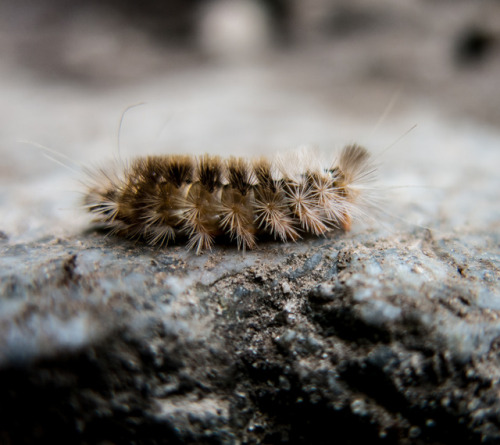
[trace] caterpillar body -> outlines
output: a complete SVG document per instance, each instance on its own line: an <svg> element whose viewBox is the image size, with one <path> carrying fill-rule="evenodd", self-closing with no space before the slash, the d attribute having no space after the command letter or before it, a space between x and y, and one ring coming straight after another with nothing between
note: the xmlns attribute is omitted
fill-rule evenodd
<svg viewBox="0 0 500 445"><path fill-rule="evenodd" d="M199 157L184 155L151 156L136 158L126 165L109 170L99 169L87 172L91 178L84 196L85 207L95 216L95 222L105 226L113 233L131 238L141 238L153 245L166 245L178 235L187 236L187 247L199 254L212 247L217 237L224 236L236 241L238 248L251 249L256 247L259 236L268 234L284 242L297 240L308 233L318 236L336 228L349 231L353 216L361 203L363 189L359 186L373 171L368 150L358 145L347 145L333 163L324 169L310 152L299 152L287 160L279 156L272 160L261 158L250 161L243 158L231 157L225 160L217 156L204 155Z"/></svg>

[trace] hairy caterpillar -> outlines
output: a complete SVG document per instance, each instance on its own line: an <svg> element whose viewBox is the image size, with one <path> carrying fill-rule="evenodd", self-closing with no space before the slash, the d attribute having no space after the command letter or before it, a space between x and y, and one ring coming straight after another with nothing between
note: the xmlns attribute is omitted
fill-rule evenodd
<svg viewBox="0 0 500 445"><path fill-rule="evenodd" d="M99 169L88 172L92 180L84 196L85 207L95 215L95 221L109 228L111 232L131 238L143 238L153 245L165 245L180 234L188 237L187 247L198 254L212 247L217 236L225 236L235 241L240 249L254 249L259 235L268 234L281 241L296 240L306 233L319 236L335 228L350 230L352 218L363 199L360 185L373 171L368 150L358 145L345 146L337 159L326 168L321 167L310 152L298 152L290 159L286 160L279 156L272 160L262 158L252 161L234 157L224 160L217 156L206 155L198 157L183 155L150 156L138 158L118 169L111 170Z"/></svg>

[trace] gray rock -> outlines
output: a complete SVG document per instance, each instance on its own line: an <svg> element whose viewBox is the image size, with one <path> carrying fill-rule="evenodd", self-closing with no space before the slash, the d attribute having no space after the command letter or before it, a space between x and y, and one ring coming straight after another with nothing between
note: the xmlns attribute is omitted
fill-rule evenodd
<svg viewBox="0 0 500 445"><path fill-rule="evenodd" d="M406 247L382 248L396 240L378 240L380 256L364 246L366 239L339 235L302 243L303 253L296 253L296 246L271 243L256 252L239 253L233 249L221 247L205 257L194 257L180 248L159 251L89 234L78 247L77 240L46 241L30 245L28 250L14 245L2 248L2 270L11 269L2 279L2 307L0 355L1 363L2 422L8 438L14 442L31 440L36 434L49 439L91 443L102 440L144 443L188 442L203 443L263 442L328 443L332 428L349 441L451 443L458 440L495 442L500 439L498 419L499 400L496 389L500 376L496 351L500 328L494 313L477 294L478 283L461 275L453 262L440 262L438 267L428 267L424 275L420 268L446 246L447 240L436 243L425 230L414 234L424 248L409 255ZM469 268L479 268L484 251L477 245L475 255L469 258ZM33 272L26 280L21 271L29 262ZM280 285L292 276L289 293Z"/></svg>

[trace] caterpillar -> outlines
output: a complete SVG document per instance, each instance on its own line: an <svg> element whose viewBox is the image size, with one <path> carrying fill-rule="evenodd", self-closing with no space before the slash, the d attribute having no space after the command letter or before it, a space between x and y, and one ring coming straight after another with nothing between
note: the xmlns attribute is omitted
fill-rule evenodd
<svg viewBox="0 0 500 445"><path fill-rule="evenodd" d="M297 240L306 234L320 236L334 229L350 230L353 217L363 200L361 183L374 172L368 151L360 145L352 144L344 147L337 158L325 169L309 151L298 151L288 159L278 155L274 159L260 158L253 160L236 157L226 159L213 155L194 156L184 155L169 155L140 157L114 168L87 170L90 180L84 195L84 205L95 217L94 221L108 229L112 233L130 238L140 238L152 245L165 246L179 235L187 237L187 247L198 254L211 249L217 238L222 236L236 242L238 249L256 249L258 237L269 235L284 242Z"/></svg>

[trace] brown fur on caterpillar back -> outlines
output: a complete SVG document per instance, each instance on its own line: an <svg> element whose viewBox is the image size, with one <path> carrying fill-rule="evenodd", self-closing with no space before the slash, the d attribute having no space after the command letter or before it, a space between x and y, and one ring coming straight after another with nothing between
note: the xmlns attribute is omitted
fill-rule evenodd
<svg viewBox="0 0 500 445"><path fill-rule="evenodd" d="M269 234L282 241L297 240L303 232L319 236L334 228L350 229L353 208L356 204L360 192L355 185L372 172L368 152L362 146L350 145L343 149L337 161L325 169L311 162L295 162L288 166L283 162L259 159L251 163L244 159L231 157L227 160L207 155L198 158L182 155L153 156L135 159L121 171L98 170L91 173L93 185L89 186L84 199L87 208L96 216L95 221L108 227L113 232L130 238L139 237L154 245L165 245L178 234L188 235L188 249L194 249L197 254L212 247L216 237L223 235L236 240L238 248L255 248L258 234Z"/></svg>

